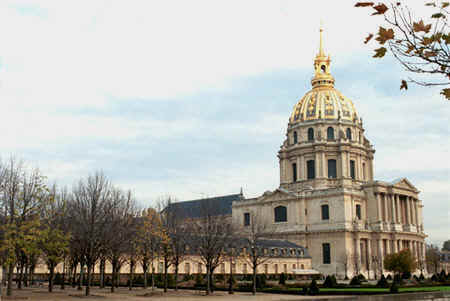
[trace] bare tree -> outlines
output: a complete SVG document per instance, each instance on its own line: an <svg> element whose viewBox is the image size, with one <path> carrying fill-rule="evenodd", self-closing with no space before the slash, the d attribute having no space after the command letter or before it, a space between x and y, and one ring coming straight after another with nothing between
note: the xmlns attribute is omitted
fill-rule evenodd
<svg viewBox="0 0 450 301"><path fill-rule="evenodd" d="M244 227L242 233L246 233L244 235L245 245L247 249L243 256L249 264L252 269L252 275L253 273L252 282L252 292L254 296L256 293L256 286L257 270L259 266L270 260L269 254L264 254L264 238L272 235L274 231L273 227L269 226L265 223L254 213L250 213L250 225Z"/></svg>
<svg viewBox="0 0 450 301"><path fill-rule="evenodd" d="M80 246L82 257L86 262L87 270L87 282L85 292L87 297L90 293L92 270L101 253L102 238L108 233L108 211L110 204L109 200L111 192L110 188L110 184L102 172L97 172L93 175L89 175L86 179L81 179L73 189L73 199L69 206L71 215L72 233L74 238Z"/></svg>
<svg viewBox="0 0 450 301"><path fill-rule="evenodd" d="M426 260L427 268L428 272L432 272L436 274L439 272L440 260L439 252L439 248L435 245L431 244L426 246Z"/></svg>
<svg viewBox="0 0 450 301"><path fill-rule="evenodd" d="M106 257L111 263L112 267L112 279L111 292L114 292L118 275L119 269L126 261L130 251L130 246L133 242L132 240L134 233L135 220L137 212L135 202L130 191L126 193L116 188L111 188L109 205L107 206L106 215L106 219L108 227L108 231L104 237L104 246Z"/></svg>
<svg viewBox="0 0 450 301"><path fill-rule="evenodd" d="M207 273L207 283L206 294L211 294L211 284L214 271L226 258L225 251L233 237L233 227L230 219L222 216L218 215L217 208L214 208L211 203L206 200L202 205L200 218L194 219L189 222L191 229L191 245L195 247L199 255L201 261L205 264Z"/></svg>
<svg viewBox="0 0 450 301"><path fill-rule="evenodd" d="M337 261L339 263L344 267L344 271L345 277L343 278L348 278L348 271L349 265L351 265L353 259L351 253L350 253L346 251L346 252L339 257Z"/></svg>

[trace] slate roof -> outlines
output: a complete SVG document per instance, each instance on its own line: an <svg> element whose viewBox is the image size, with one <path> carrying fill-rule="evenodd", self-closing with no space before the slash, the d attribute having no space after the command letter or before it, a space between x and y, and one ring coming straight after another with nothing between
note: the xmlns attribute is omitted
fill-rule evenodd
<svg viewBox="0 0 450 301"><path fill-rule="evenodd" d="M232 201L238 201L244 199L243 195L239 193L240 194L235 194L201 199L178 202L170 204L168 209L177 210L177 216L180 216L182 218L198 218L202 216L207 212L211 215L215 216L224 215L232 215Z"/></svg>

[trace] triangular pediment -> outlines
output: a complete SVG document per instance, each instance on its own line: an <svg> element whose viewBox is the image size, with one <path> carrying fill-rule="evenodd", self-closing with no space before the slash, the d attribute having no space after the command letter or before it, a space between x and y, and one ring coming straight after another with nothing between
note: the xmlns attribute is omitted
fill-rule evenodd
<svg viewBox="0 0 450 301"><path fill-rule="evenodd" d="M294 196L291 192L281 188L279 188L273 191L267 191L262 194L258 199L260 201L268 201L285 200L293 197Z"/></svg>
<svg viewBox="0 0 450 301"><path fill-rule="evenodd" d="M409 180L405 178L400 178L402 179L397 179L391 182L391 183L393 187L400 188L404 189L411 190L418 192L418 190Z"/></svg>

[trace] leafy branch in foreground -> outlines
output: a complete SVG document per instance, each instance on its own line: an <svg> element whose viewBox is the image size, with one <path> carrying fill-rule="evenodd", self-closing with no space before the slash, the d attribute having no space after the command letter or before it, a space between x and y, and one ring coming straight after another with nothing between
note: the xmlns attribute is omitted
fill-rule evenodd
<svg viewBox="0 0 450 301"><path fill-rule="evenodd" d="M450 86L450 53L449 49L450 39L447 22L449 13L448 9L450 2L434 1L423 4L433 10L432 14L427 18L416 18L408 7L400 1L392 2L387 2L375 4L374 2L357 2L354 7L369 7L373 9L372 16L383 15L386 28L380 25L377 33L371 33L365 38L364 43L366 44L370 41L376 41L379 47L375 49L374 58L383 58L388 51L393 55L408 72L421 74L436 75L441 77L441 81L421 81L410 78L407 80L402 79L400 89L408 89L407 81L424 86ZM450 88L443 88L440 93L448 100L450 100Z"/></svg>

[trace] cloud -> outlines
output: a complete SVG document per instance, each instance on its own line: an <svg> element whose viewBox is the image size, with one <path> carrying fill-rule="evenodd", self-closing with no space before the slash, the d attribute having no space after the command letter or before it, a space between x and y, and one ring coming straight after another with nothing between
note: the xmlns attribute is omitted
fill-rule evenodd
<svg viewBox="0 0 450 301"><path fill-rule="evenodd" d="M279 185L277 150L285 138L287 122L293 106L310 88L313 60L318 48L318 28L321 18L325 19L325 51L330 54L337 88L352 100L363 119L367 135L376 148L375 161L376 179L386 180L406 176L419 188L425 205L425 227L432 238L441 241L450 225L442 207L448 203L449 164L446 159L450 148L448 120L450 107L439 97L437 89L411 88L406 92L399 92L399 81L406 75L393 59L373 60L371 47L361 43L368 32L376 30L380 18L368 17L368 10L354 8L351 1L304 2L300 1L193 1L92 1L60 2L1 1L0 8L0 94L3 112L0 122L2 157L13 153L40 167L50 180L66 186L97 169L102 169L117 184L135 191L141 202L148 204L162 194L170 193L183 200L238 192L242 186L247 197L253 197ZM408 1L410 6L423 13L423 1Z"/></svg>

